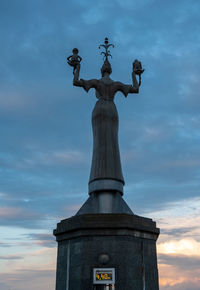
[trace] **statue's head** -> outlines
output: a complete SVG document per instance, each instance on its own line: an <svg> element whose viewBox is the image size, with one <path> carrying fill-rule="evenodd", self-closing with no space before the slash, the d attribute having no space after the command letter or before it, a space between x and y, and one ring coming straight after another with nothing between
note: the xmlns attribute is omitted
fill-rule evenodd
<svg viewBox="0 0 200 290"><path fill-rule="evenodd" d="M106 59L104 62L103 67L102 65L101 71L102 77L106 74L104 73L108 73L110 75L112 73L112 69L110 64L108 60Z"/></svg>
<svg viewBox="0 0 200 290"><path fill-rule="evenodd" d="M75 48L72 50L73 54L78 54L78 52L79 52L77 48Z"/></svg>

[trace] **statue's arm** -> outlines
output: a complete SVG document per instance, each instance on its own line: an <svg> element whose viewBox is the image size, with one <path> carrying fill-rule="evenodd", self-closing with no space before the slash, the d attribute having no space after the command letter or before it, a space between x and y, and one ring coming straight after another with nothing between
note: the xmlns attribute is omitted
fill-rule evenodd
<svg viewBox="0 0 200 290"><path fill-rule="evenodd" d="M116 90L117 91L121 91L124 95L126 98L129 93L139 93L139 86L134 70L132 73L132 79L133 85L126 85L120 82L115 82Z"/></svg>
<svg viewBox="0 0 200 290"><path fill-rule="evenodd" d="M68 62L72 56L71 54L69 57L67 57Z"/></svg>
<svg viewBox="0 0 200 290"><path fill-rule="evenodd" d="M80 68L80 64L78 64L75 71L73 81L73 85L76 86L83 87L87 93L91 88L93 88L97 89L98 82L99 81L95 79L87 80L79 79Z"/></svg>

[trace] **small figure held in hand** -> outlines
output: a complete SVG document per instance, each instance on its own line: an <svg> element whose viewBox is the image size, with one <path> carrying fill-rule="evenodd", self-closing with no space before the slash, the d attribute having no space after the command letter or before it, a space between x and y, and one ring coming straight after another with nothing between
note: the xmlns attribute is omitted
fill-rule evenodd
<svg viewBox="0 0 200 290"><path fill-rule="evenodd" d="M73 73L74 75L77 67L80 63L82 59L78 54L78 52L79 52L77 48L75 48L72 50L73 54L74 55L72 55L68 57L67 56L68 64L73 67Z"/></svg>
<svg viewBox="0 0 200 290"><path fill-rule="evenodd" d="M136 59L133 63L133 71L135 74L139 76L139 87L141 84L141 75L144 71L144 69L142 69L142 65L141 62Z"/></svg>

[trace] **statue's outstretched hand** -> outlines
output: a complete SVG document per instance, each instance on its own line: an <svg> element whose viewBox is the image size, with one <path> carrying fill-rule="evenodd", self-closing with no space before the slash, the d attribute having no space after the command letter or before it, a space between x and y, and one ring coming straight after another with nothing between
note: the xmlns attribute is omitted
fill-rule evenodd
<svg viewBox="0 0 200 290"><path fill-rule="evenodd" d="M135 78L136 78L136 75L140 76L139 77L139 87L141 84L141 76L144 71L144 68L143 70L141 62L136 59L133 63L133 68L132 77Z"/></svg>

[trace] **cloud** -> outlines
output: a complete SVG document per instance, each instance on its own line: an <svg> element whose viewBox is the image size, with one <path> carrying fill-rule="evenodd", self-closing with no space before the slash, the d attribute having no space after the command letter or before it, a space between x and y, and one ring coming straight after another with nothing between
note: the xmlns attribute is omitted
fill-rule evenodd
<svg viewBox="0 0 200 290"><path fill-rule="evenodd" d="M196 226L194 226L196 227L193 226L189 227L181 227L169 229L164 229L162 230L161 228L161 233L165 235L171 236L175 236L178 237L186 235L187 237L193 230L197 230L200 228Z"/></svg>
<svg viewBox="0 0 200 290"><path fill-rule="evenodd" d="M40 270L22 269L24 270L17 271L13 273L5 273L2 275L0 275L1 284L1 290L13 289L18 290L34 290L35 288L40 289L53 289L55 285L55 271L49 270Z"/></svg>
<svg viewBox="0 0 200 290"><path fill-rule="evenodd" d="M0 160L2 161L1 166L7 167L10 168L15 168L19 170L37 168L40 166L44 166L49 168L47 169L49 169L56 166L64 167L63 166L67 167L78 166L81 164L87 163L87 159L84 153L78 150L54 150L42 152L42 151L33 150L28 152L27 151L27 156L20 158L16 156L13 154L9 156L9 155L2 156Z"/></svg>
<svg viewBox="0 0 200 290"><path fill-rule="evenodd" d="M11 247L11 244L6 243L2 242L0 242L0 247L4 247L2 248L6 247L4 248Z"/></svg>
<svg viewBox="0 0 200 290"><path fill-rule="evenodd" d="M159 262L160 284L160 289L164 290L165 289L170 289L177 290L182 289L186 290L191 289L198 289L200 285L199 273L199 257L189 257L182 255L178 255L174 254L176 255L161 255L159 258ZM188 285L192 286L188 288Z"/></svg>
<svg viewBox="0 0 200 290"><path fill-rule="evenodd" d="M191 115L185 117L185 113L193 113L193 108L186 104L194 92L194 107L197 108L198 94L198 77L195 81L193 70L197 70L196 75L198 76L198 60L194 63L191 59L190 53L193 48L193 57L198 51L197 31L194 30L197 4L193 3L189 5L186 1L172 5L151 1L118 3L108 3L104 1L97 5L99 9L97 13L103 18L97 21L96 26L87 23L93 18L88 13L95 15L95 4L91 1L83 4L79 1L66 3L62 1L58 8L52 1L46 9L45 2L27 4L24 0L19 6L13 5L17 12L13 13L5 3L1 20L3 24L8 24L8 32L3 35L9 46L2 46L1 51L7 77L2 96L9 94L19 104L18 98L9 89L15 85L14 91L28 103L16 113L4 113L1 124L3 134L1 148L4 155L11 152L14 158L2 160L3 171L7 165L6 178L17 177L27 192L43 192L46 183L46 191L55 191L58 183L59 192L72 188L76 175L80 175L79 192L87 190L92 148L92 140L90 124L91 111L95 100L93 93L87 95L78 88L73 88L71 70L65 65L65 54L70 53L73 46L78 46L83 57L83 63L81 73L83 77L96 75L95 61L100 62L98 47L107 32L116 46L113 52L113 75L127 82L130 74L132 57L137 53L147 63L140 95L127 99L126 106L119 102L119 110L124 106L124 113L120 117L120 139L124 173L128 187L134 186L133 182L140 184L144 197L141 203L151 194L150 205L164 203L173 199L175 194L179 200L187 195L192 181L199 178L198 166L199 162L198 157L200 152L197 148L197 129L192 128ZM176 183L175 192L170 189L164 200L158 198L159 192L165 191L169 183ZM191 41L187 41L181 32L184 26L188 34ZM198 194L198 185L189 194L194 196ZM15 42L15 55L8 52ZM184 181L184 185L179 189L177 184ZM150 179L151 184L148 190L146 186ZM14 21L15 29L18 33L12 32ZM35 173L28 174L34 167ZM7 144L14 144L15 150ZM138 200L142 195L137 191ZM33 149L27 150L28 145ZM12 172L7 168L14 168ZM5 96L4 101L8 101Z"/></svg>
<svg viewBox="0 0 200 290"><path fill-rule="evenodd" d="M153 217L157 220L159 228L161 226L161 233L157 242L158 260L159 267L160 287L161 290L177 290L182 289L186 290L191 289L198 289L200 286L199 273L200 253L200 247L199 216L199 198L192 199L188 199L180 202L175 202L167 205L166 208L159 211L158 215L154 213L149 213L149 217ZM187 288L189 284L191 287Z"/></svg>
<svg viewBox="0 0 200 290"><path fill-rule="evenodd" d="M25 93L21 91L20 94L16 92L17 90L17 89L13 92L14 91L9 91L9 92L5 90L5 92L3 91L0 92L0 110L3 111L10 111L10 112L14 111L18 111L27 110L33 103L32 104L32 100L30 100Z"/></svg>
<svg viewBox="0 0 200 290"><path fill-rule="evenodd" d="M15 273L22 270L26 269L27 271L30 270L36 271L42 270L40 271L47 270L55 270L56 262L56 248L54 248L40 247L39 245L31 244L30 240L28 244L27 242L24 247L16 247L15 250L15 254L9 255L11 254L5 254L2 258L0 264L1 262L1 268L4 264L4 268L0 272L7 273Z"/></svg>
<svg viewBox="0 0 200 290"><path fill-rule="evenodd" d="M198 261L192 253L200 241L199 226L200 148L199 88L200 62L199 53L200 43L199 30L200 26L199 17L200 2L196 1L158 1L152 0L138 1L103 1L96 3L90 0L59 1L59 5L53 1L42 0L11 2L2 0L0 4L1 59L0 68L0 119L1 141L0 145L1 203L0 214L7 231L16 239L16 231L21 232L24 226L31 235L23 236L33 243L29 246L45 249L54 245L48 234L37 233L38 228L52 229L60 219L75 213L87 197L87 186L91 161L92 147L91 113L96 100L93 92L86 94L79 88L72 88L72 70L66 64L66 57L70 54L73 47L78 47L82 57L81 78L99 78L102 59L99 53L98 47L106 35L115 46L112 53L113 78L131 84L131 71L132 61L136 58L141 60L145 69L139 95L130 96L125 100L121 94L117 94L115 100L119 112L120 122L119 138L123 170L126 184L124 196L135 212L153 217L161 228L161 233L158 242L162 251L162 261L166 264L161 265L162 289L199 289L199 273L184 269L182 274L179 265L183 263L192 269ZM54 287L51 269L46 271L45 267L39 272L37 268L40 256L36 254L34 270L26 270L30 260L26 260L22 268L14 273L7 273L1 280L1 289L15 288L21 290L33 287L39 289L50 289ZM192 244L191 256L195 259L190 261L182 257L164 257L168 248L183 254L187 243ZM0 260L13 268L22 264L23 259ZM17 251L11 255L20 255ZM5 244L1 244L7 252Z"/></svg>
<svg viewBox="0 0 200 290"><path fill-rule="evenodd" d="M37 162L37 158L38 156L38 163L41 163L41 165L49 165L47 166L56 165L67 165L69 166L75 164L81 164L85 162L86 160L85 156L84 156L83 152L78 151L74 150L68 150L70 151L65 150L66 151L43 152L36 153L36 155L39 155L31 161L35 162L33 161Z"/></svg>
<svg viewBox="0 0 200 290"><path fill-rule="evenodd" d="M102 6L104 5L98 4L94 7L92 7L86 11L85 12L83 16L83 18L84 22L88 25L94 25L103 20L105 16L105 12L104 9L106 8Z"/></svg>
<svg viewBox="0 0 200 290"><path fill-rule="evenodd" d="M3 219L8 219L6 220L13 219L19 219L17 218L24 219L35 219L37 215L34 213L29 211L22 208L5 207L1 207L0 210L0 217Z"/></svg>
<svg viewBox="0 0 200 290"><path fill-rule="evenodd" d="M16 260L23 259L23 257L22 256L12 255L6 255L4 256L0 256L0 259L3 260Z"/></svg>
<svg viewBox="0 0 200 290"><path fill-rule="evenodd" d="M47 233L42 234L30 233L28 236L29 239L33 240L33 244L34 243L39 246L43 247L52 248L50 247L55 247L57 246L55 242L55 238L52 233L50 234L45 234Z"/></svg>
<svg viewBox="0 0 200 290"><path fill-rule="evenodd" d="M197 255L199 256L190 255L185 249L185 253L181 255L180 256L179 252L175 252L174 254L159 254L159 263L162 264L175 266L179 268L180 270L184 271L188 271L199 270L200 256L200 254Z"/></svg>
<svg viewBox="0 0 200 290"><path fill-rule="evenodd" d="M158 244L158 252L162 254L182 254L187 256L191 256L195 255L196 256L200 256L200 242L198 242L195 240L191 238L190 239L188 238L189 239L174 240L170 240L163 243Z"/></svg>
<svg viewBox="0 0 200 290"><path fill-rule="evenodd" d="M173 285L167 285L163 287L159 288L162 290L189 290L187 289L194 290L199 290L199 286L198 279L195 283L194 281L185 282Z"/></svg>
<svg viewBox="0 0 200 290"><path fill-rule="evenodd" d="M197 245L200 241L200 234L199 227L200 219L199 212L200 202L199 198L193 198L191 199L187 199L180 201L166 203L164 207L158 208L154 211L148 211L143 213L144 215L154 219L157 223L158 227L161 228L161 234L158 240L159 244L172 241L176 243L177 247L180 240L187 240L192 243L196 241Z"/></svg>
<svg viewBox="0 0 200 290"><path fill-rule="evenodd" d="M26 228L37 228L44 227L47 218L44 216L42 216L38 213L24 208L16 207L1 207L0 210L1 225L4 226L11 226Z"/></svg>

